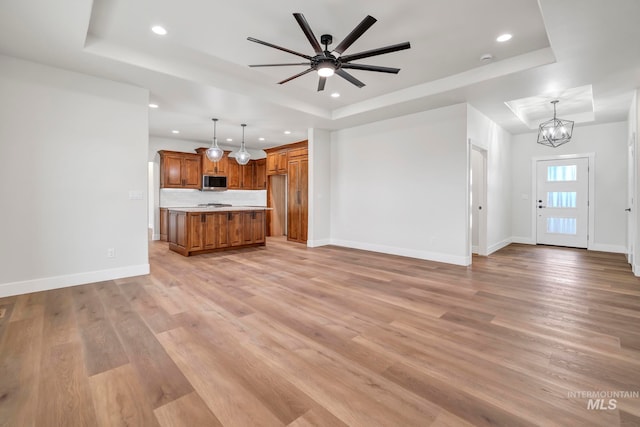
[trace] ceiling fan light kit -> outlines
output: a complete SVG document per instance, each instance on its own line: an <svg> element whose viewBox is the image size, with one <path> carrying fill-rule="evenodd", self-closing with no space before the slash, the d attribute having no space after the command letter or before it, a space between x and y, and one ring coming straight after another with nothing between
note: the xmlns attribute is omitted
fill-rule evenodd
<svg viewBox="0 0 640 427"><path fill-rule="evenodd" d="M351 61L367 58L410 48L410 43L406 42L349 55L342 54L375 23L376 19L368 15L345 38L335 49L329 52L328 47L333 41L333 37L328 34L322 35L319 42L305 18L301 13L294 13L293 15L314 50L315 55L311 56L257 39L248 36L248 40L257 43L270 47L304 58L308 62L269 64L262 64L248 65L252 67L290 66L306 65L310 68L277 83L283 84L313 71L317 72L319 76L317 91L324 91L327 77L336 74L361 89L366 85L344 69L350 69L396 74L401 70L398 68L385 67L363 64L352 64Z"/></svg>
<svg viewBox="0 0 640 427"><path fill-rule="evenodd" d="M555 148L568 142L571 140L574 125L574 121L559 119L556 116L556 105L560 100L555 100L550 102L552 103L554 108L554 114L553 118L540 124L537 143Z"/></svg>

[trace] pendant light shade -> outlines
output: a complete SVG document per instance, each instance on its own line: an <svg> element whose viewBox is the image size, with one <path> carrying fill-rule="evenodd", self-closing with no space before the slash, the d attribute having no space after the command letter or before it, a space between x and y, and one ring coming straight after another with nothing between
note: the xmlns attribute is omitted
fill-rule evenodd
<svg viewBox="0 0 640 427"><path fill-rule="evenodd" d="M206 152L207 158L213 162L217 162L221 160L225 152L218 146L216 134L216 128L217 118L213 118L212 120L214 124L214 131L212 144L210 148Z"/></svg>
<svg viewBox="0 0 640 427"><path fill-rule="evenodd" d="M239 151L235 154L236 162L241 165L246 165L249 161L251 157L251 154L247 151L245 147L244 134L244 130L246 126L246 124L242 124L242 138L241 147Z"/></svg>
<svg viewBox="0 0 640 427"><path fill-rule="evenodd" d="M555 100L550 102L554 105L554 118L539 125L539 131L537 143L555 148L568 142L571 140L574 123L574 121L560 119L556 118L556 105L559 101Z"/></svg>

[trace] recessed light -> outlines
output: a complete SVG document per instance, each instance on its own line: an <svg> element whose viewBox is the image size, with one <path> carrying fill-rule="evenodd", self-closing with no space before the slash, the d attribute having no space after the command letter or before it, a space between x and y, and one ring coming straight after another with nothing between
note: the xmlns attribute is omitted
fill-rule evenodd
<svg viewBox="0 0 640 427"><path fill-rule="evenodd" d="M159 105L154 103L149 103L148 106L150 108L155 109L159 108Z"/></svg>
<svg viewBox="0 0 640 427"><path fill-rule="evenodd" d="M163 27L159 25L158 25L151 27L152 32L158 35L167 35L167 30Z"/></svg>
<svg viewBox="0 0 640 427"><path fill-rule="evenodd" d="M511 39L513 35L506 33L504 34L503 34L498 37L497 37L496 41L501 42L505 42Z"/></svg>
<svg viewBox="0 0 640 427"><path fill-rule="evenodd" d="M227 138L226 140L227 142L231 142L234 140L231 138Z"/></svg>
<svg viewBox="0 0 640 427"><path fill-rule="evenodd" d="M335 92L331 94L331 97L336 98L340 97L340 93Z"/></svg>
<svg viewBox="0 0 640 427"><path fill-rule="evenodd" d="M286 130L285 132L284 130L284 134L288 134L287 135L291 134L291 131Z"/></svg>
<svg viewBox="0 0 640 427"><path fill-rule="evenodd" d="M263 137L259 137L259 141L263 141L266 139Z"/></svg>
<svg viewBox="0 0 640 427"><path fill-rule="evenodd" d="M174 134L178 134L181 132L178 130L172 130L171 132Z"/></svg>

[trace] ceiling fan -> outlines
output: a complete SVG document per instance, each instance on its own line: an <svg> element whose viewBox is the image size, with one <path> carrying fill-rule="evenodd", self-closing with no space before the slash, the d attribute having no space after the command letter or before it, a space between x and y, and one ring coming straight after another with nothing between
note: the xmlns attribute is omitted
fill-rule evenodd
<svg viewBox="0 0 640 427"><path fill-rule="evenodd" d="M399 68L395 68L361 64L353 64L352 61L411 48L410 43L406 42L361 52L349 55L342 55L358 38L374 24L377 20L369 15L353 29L337 47L330 52L327 46L333 42L333 37L328 34L322 35L319 43L302 13L294 13L293 15L315 51L315 56L308 55L250 37L248 40L305 58L309 62L248 65L252 67L289 66L304 65L310 67L306 70L277 83L283 84L313 71L317 71L319 76L318 91L324 90L327 77L336 74L360 88L366 85L346 71L348 69L371 71L396 74L401 70ZM325 46L322 49L321 43Z"/></svg>

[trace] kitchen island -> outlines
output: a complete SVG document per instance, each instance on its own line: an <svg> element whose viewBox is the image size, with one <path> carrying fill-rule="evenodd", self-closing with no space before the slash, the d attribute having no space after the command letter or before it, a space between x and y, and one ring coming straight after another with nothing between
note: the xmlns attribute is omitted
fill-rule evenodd
<svg viewBox="0 0 640 427"><path fill-rule="evenodd" d="M266 220L265 215L266 207L208 207L168 208L168 240L170 249L185 256L196 254L258 246L265 246L265 241Z"/></svg>

